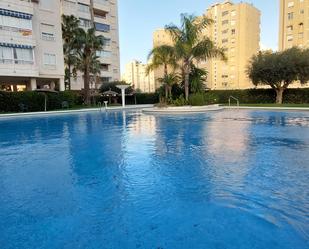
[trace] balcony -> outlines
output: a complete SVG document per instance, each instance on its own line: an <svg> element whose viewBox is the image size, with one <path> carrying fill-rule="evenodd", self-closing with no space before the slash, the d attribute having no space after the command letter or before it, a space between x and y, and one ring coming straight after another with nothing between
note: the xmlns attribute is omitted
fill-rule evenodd
<svg viewBox="0 0 309 249"><path fill-rule="evenodd" d="M29 45L33 47L36 46L36 41L32 31L30 30L15 28L11 27L3 26L0 25L0 42L14 44L18 44Z"/></svg>
<svg viewBox="0 0 309 249"><path fill-rule="evenodd" d="M19 12L28 14L33 15L33 11L34 3L29 0L1 0L0 3L0 8Z"/></svg>
<svg viewBox="0 0 309 249"><path fill-rule="evenodd" d="M35 77L39 76L39 72L37 67L34 63L33 61L27 61L8 59L0 59L0 75L3 76L9 76L28 77Z"/></svg>
<svg viewBox="0 0 309 249"><path fill-rule="evenodd" d="M94 12L96 9L99 10L107 12L110 12L110 4L108 0L94 0Z"/></svg>

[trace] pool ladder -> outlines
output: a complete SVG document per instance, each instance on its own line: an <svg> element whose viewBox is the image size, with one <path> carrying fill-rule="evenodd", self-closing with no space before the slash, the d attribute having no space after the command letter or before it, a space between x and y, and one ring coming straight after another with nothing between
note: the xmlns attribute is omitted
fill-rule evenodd
<svg viewBox="0 0 309 249"><path fill-rule="evenodd" d="M229 106L231 106L231 102L232 98L234 101L235 99L237 103L237 107L241 106L240 105L239 99L233 96L230 96L229 99Z"/></svg>

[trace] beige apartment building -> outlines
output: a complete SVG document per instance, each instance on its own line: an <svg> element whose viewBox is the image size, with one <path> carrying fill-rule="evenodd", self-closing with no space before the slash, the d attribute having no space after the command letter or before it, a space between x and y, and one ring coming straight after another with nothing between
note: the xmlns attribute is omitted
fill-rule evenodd
<svg viewBox="0 0 309 249"><path fill-rule="evenodd" d="M148 75L146 71L147 65L148 64L144 64L138 61L135 60L125 65L127 66L125 68L125 73L123 74L122 79L123 80L128 83L132 86L135 88L133 89L139 90L144 93L151 93L156 91L155 82L154 72L150 72Z"/></svg>
<svg viewBox="0 0 309 249"><path fill-rule="evenodd" d="M206 35L218 46L226 49L227 63L217 59L212 59L204 62L200 62L198 66L201 68L205 68L208 72L207 88L216 89L245 89L254 87L248 78L246 73L246 69L249 62L250 58L260 50L260 11L250 4L242 2L238 4L233 4L230 0L225 2L215 4L208 8L205 15L213 19L214 23L205 31L204 35ZM153 47L164 44L173 44L171 37L164 29L159 29L153 33ZM155 79L162 77L163 73L163 68L154 71ZM156 79L156 87L161 86Z"/></svg>
<svg viewBox="0 0 309 249"><path fill-rule="evenodd" d="M227 62L217 59L212 59L205 63L201 63L200 67L205 67L209 73L208 77L207 86L212 89L244 89L253 88L254 86L247 76L246 70L250 59L253 55L259 52L260 48L260 11L250 4L243 2L234 5L231 1L225 1L225 2L212 5L206 12L206 16L213 18L214 22L205 33L207 35L213 40L218 47L222 47L226 49Z"/></svg>
<svg viewBox="0 0 309 249"><path fill-rule="evenodd" d="M280 17L279 40L279 50L284 50L296 46L309 48L309 0L280 0Z"/></svg>
<svg viewBox="0 0 309 249"><path fill-rule="evenodd" d="M20 91L25 90L32 90L46 86L60 90L64 90L64 61L62 47L60 1L40 0L0 0L0 90Z"/></svg>
<svg viewBox="0 0 309 249"><path fill-rule="evenodd" d="M100 57L101 65L101 71L100 78L92 81L90 88L96 89L100 87L103 82L117 81L120 80L120 64L119 45L118 12L118 4L117 0L62 0L63 14L68 15L73 15L80 19L80 27L87 29L93 27L96 29L97 35L102 35L105 39L105 45L103 50L96 53ZM76 79L72 79L71 88L73 90L78 90L83 88L83 78L81 73L79 73Z"/></svg>

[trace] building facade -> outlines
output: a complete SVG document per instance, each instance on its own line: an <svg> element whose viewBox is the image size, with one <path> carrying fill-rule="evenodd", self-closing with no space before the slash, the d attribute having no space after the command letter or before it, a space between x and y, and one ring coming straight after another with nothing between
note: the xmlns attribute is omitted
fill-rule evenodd
<svg viewBox="0 0 309 249"><path fill-rule="evenodd" d="M122 80L128 83L132 86L135 88L133 89L139 90L144 93L151 93L156 91L155 82L154 72L149 72L149 74L148 75L146 71L147 65L135 60L127 64L125 68L125 72L122 77Z"/></svg>
<svg viewBox="0 0 309 249"><path fill-rule="evenodd" d="M260 48L260 11L250 4L242 2L234 5L231 1L225 1L225 2L213 5L206 10L206 15L215 21L204 33L219 47L225 48L226 51L227 61L225 62L219 59L212 59L206 62L201 63L200 67L207 69L208 73L207 87L214 89L244 89L253 88L254 86L247 76L246 70L251 57L259 52Z"/></svg>
<svg viewBox="0 0 309 249"><path fill-rule="evenodd" d="M94 27L97 35L101 35L104 37L105 43L103 50L96 53L100 57L101 65L101 73L99 78L91 82L91 88L99 88L103 82L120 81L120 66L118 22L118 5L117 0L62 0L62 11L64 15L75 15L80 21L80 27L86 29ZM76 79L72 79L71 84L71 90L79 90L83 88L83 78L81 73L79 73Z"/></svg>
<svg viewBox="0 0 309 249"><path fill-rule="evenodd" d="M284 50L296 46L307 48L309 48L309 0L280 0L280 14L279 43L279 50Z"/></svg>
<svg viewBox="0 0 309 249"><path fill-rule="evenodd" d="M203 35L209 37L218 47L222 47L226 49L226 53L227 61L225 62L219 59L213 59L199 63L197 67L206 69L208 73L206 87L212 89L246 89L255 87L248 78L246 71L250 58L260 50L260 11L250 4L246 3L233 4L230 0L225 2L216 4L207 9L205 15L215 21L205 30ZM153 47L165 44L172 45L173 43L170 35L163 29L157 29L153 35ZM156 82L157 89L160 85L157 79L163 76L163 67L154 71Z"/></svg>
<svg viewBox="0 0 309 249"><path fill-rule="evenodd" d="M73 15L79 18L81 27L86 29L94 26L98 35L102 35L105 39L105 45L103 50L97 52L101 62L101 73L99 78L92 82L91 88L98 88L102 82L106 82L120 79L120 71L118 21L118 10L117 0L62 0L58 1L44 0L0 0L0 90L14 91L31 90L48 86L53 89L60 90L65 90L64 75L64 66L63 45L61 29L62 14ZM82 74L79 73L77 79L72 81L72 90L79 90L84 88Z"/></svg>
<svg viewBox="0 0 309 249"><path fill-rule="evenodd" d="M0 90L16 91L31 90L44 87L48 85L51 89L64 90L64 62L62 44L61 24L60 1L40 0L0 0Z"/></svg>

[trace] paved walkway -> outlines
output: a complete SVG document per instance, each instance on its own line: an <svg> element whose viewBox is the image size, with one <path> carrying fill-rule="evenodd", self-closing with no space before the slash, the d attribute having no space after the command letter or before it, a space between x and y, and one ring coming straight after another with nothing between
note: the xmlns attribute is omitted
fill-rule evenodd
<svg viewBox="0 0 309 249"><path fill-rule="evenodd" d="M89 112L102 111L111 111L132 110L141 110L147 108L152 108L155 106L151 104L146 104L148 105L128 105L124 108L120 107L108 107L106 110L104 107L100 108L90 108L86 109L68 110L54 111L40 112L34 112L20 113L0 114L0 119L3 118L18 117L33 116L54 115L64 114L77 113ZM264 110L291 111L309 111L309 107L264 107L244 106L224 106L223 109L249 109Z"/></svg>

